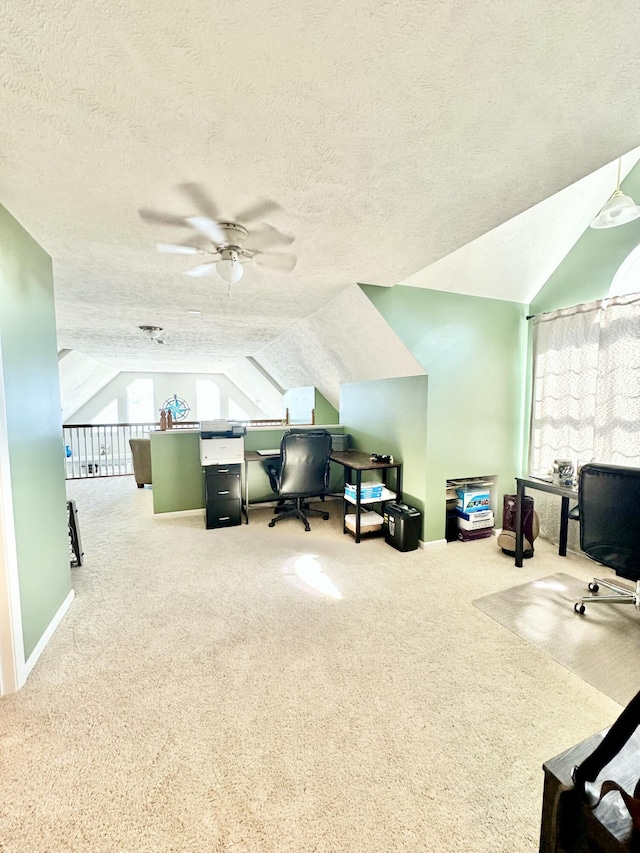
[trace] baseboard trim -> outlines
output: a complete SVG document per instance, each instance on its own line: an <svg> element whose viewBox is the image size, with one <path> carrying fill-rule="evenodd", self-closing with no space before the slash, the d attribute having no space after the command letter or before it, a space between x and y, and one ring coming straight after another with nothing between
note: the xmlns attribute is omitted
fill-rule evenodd
<svg viewBox="0 0 640 853"><path fill-rule="evenodd" d="M28 659L23 665L21 674L19 687L22 687L55 631L67 612L74 598L75 594L73 588L69 593L51 621Z"/></svg>
<svg viewBox="0 0 640 853"><path fill-rule="evenodd" d="M198 508L179 511L170 511L158 513L154 513L154 518L161 519L164 517L170 518L192 516L196 516L198 515L204 517L205 512L205 508Z"/></svg>
<svg viewBox="0 0 640 853"><path fill-rule="evenodd" d="M424 542L420 539L419 547L425 550L430 550L439 549L445 547L447 543L446 539L440 539L438 540L433 540Z"/></svg>

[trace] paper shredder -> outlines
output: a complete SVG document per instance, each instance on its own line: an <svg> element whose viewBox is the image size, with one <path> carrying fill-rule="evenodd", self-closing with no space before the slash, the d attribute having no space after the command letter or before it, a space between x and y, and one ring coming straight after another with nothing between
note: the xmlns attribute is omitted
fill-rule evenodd
<svg viewBox="0 0 640 853"><path fill-rule="evenodd" d="M420 535L421 521L421 514L419 510L402 503L387 503L384 509L384 520L385 542L400 551L409 551L417 549Z"/></svg>

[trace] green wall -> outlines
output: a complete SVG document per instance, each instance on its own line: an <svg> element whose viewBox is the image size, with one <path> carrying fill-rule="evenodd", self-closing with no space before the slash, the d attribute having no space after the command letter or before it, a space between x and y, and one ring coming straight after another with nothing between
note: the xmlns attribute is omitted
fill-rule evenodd
<svg viewBox="0 0 640 853"><path fill-rule="evenodd" d="M338 411L324 396L319 390L315 389L314 405L315 419L315 424L320 425L328 425L338 423L339 419Z"/></svg>
<svg viewBox="0 0 640 853"><path fill-rule="evenodd" d="M283 399L283 418L287 408L289 412L289 423L293 425L298 424L311 424L311 415L314 411L314 424L319 425L329 425L338 423L338 412L328 400L313 386L304 386L286 390Z"/></svg>
<svg viewBox="0 0 640 853"><path fill-rule="evenodd" d="M175 429L150 434L153 501L154 513L190 510L205 507L205 483L203 471L200 462L199 431Z"/></svg>
<svg viewBox="0 0 640 853"><path fill-rule="evenodd" d="M607 229L587 229L531 302L529 314L541 313L592 301L606 296L614 276L624 259L640 242L640 219L623 225ZM640 202L640 163L634 167L621 186L622 190L636 201Z"/></svg>
<svg viewBox="0 0 640 853"><path fill-rule="evenodd" d="M205 479L200 460L199 431L174 429L150 434L154 513L161 513L197 509L205 507ZM282 435L289 427L284 426L271 428L249 428L245 437L244 446L246 450L261 450L279 448ZM275 500L265 469L266 460L262 463L252 462L249 466L249 493L251 501ZM340 476L342 470L341 466L332 466L331 491L340 491L342 487ZM342 427L332 425L330 432L343 433ZM244 497L244 474L243 470L243 493Z"/></svg>
<svg viewBox="0 0 640 853"><path fill-rule="evenodd" d="M352 435L353 449L371 453L390 454L403 463L403 501L419 509L423 514L422 540L430 527L430 516L434 514L432 508L425 505L425 496L427 441L427 402L428 378L423 375L409 377L377 380L355 383L341 383L340 388L340 411L345 430ZM378 479L375 473L363 474L363 479Z"/></svg>
<svg viewBox="0 0 640 853"><path fill-rule="evenodd" d="M425 540L430 541L445 538L445 492L447 479L493 475L497 477L493 497L495 514L501 513L502 494L515 490L514 477L520 470L523 445L527 339L526 305L425 289L399 286L388 288L361 284L364 292L423 367L429 378L425 498ZM349 431L350 425L341 405L341 419Z"/></svg>
<svg viewBox="0 0 640 853"><path fill-rule="evenodd" d="M51 259L10 214L0 205L0 342L7 425L25 660L28 658L71 590L63 453L52 269Z"/></svg>

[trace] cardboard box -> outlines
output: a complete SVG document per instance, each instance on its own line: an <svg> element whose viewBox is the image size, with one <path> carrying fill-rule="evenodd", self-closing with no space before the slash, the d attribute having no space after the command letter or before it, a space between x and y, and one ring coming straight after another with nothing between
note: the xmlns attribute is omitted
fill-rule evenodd
<svg viewBox="0 0 640 853"><path fill-rule="evenodd" d="M458 519L458 529L467 531L478 530L488 528L493 528L494 524L494 517L492 511L488 517L475 520L466 520L460 517ZM476 513L476 515L486 515L483 513ZM473 514L471 514L473 519Z"/></svg>
<svg viewBox="0 0 640 853"><path fill-rule="evenodd" d="M493 532L493 528L485 528L487 529L474 530L470 531L464 530L459 530L458 535L458 539L463 542L486 538L490 537Z"/></svg>
<svg viewBox="0 0 640 853"><path fill-rule="evenodd" d="M456 507L456 514L457 518L467 521L478 521L489 518L493 521L493 510L483 510L475 512L470 512L466 513Z"/></svg>
<svg viewBox="0 0 640 853"><path fill-rule="evenodd" d="M375 512L366 512L360 514L360 529L361 533L365 533L377 531L382 529L383 521L383 517ZM354 533L356 529L356 517L355 513L347 513L344 518L344 522L346 527Z"/></svg>
<svg viewBox="0 0 640 853"><path fill-rule="evenodd" d="M382 483L372 482L361 483L360 496L361 500L381 498L384 488ZM355 500L357 496L357 488L355 484L347 484L345 486L345 496Z"/></svg>
<svg viewBox="0 0 640 853"><path fill-rule="evenodd" d="M490 493L486 488L476 489L457 488L456 491L457 497L456 508L465 513L472 513L482 511L486 511L490 509Z"/></svg>

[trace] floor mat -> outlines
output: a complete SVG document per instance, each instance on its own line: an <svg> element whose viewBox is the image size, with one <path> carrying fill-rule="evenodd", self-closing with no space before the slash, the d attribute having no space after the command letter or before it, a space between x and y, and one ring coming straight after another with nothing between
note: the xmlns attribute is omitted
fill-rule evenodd
<svg viewBox="0 0 640 853"><path fill-rule="evenodd" d="M585 582L562 572L474 600L474 606L517 635L549 655L557 662L620 704L625 705L640 689L640 615L632 605L587 604L585 616L581 616L574 612L573 605L579 597L589 594Z"/></svg>

